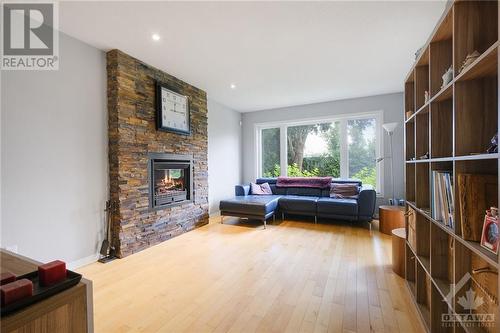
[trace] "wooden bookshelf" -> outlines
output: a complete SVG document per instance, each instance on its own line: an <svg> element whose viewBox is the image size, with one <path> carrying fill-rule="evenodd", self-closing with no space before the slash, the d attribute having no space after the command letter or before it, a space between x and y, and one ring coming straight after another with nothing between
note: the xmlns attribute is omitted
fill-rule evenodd
<svg viewBox="0 0 500 333"><path fill-rule="evenodd" d="M474 202L473 208L491 205L498 207L500 188L499 173L500 153L488 154L486 150L494 134L498 133L499 123L498 83L499 41L499 1L464 1L456 0L449 2L445 11L419 55L404 82L405 142L405 158L406 230L407 237L406 244L405 275L408 288L428 332L477 333L487 333L500 332L500 314L498 300L500 285L498 272L500 268L499 256L481 247L479 242L471 240L468 222L482 225L484 214L480 216L481 209L464 210L467 202ZM431 210L434 198L432 180L433 171L450 173L454 202L453 225L449 226L433 217ZM478 202L476 196L466 191L465 174L477 179L479 175L488 179L490 183L476 191L487 193L488 202ZM474 291L475 295L482 298L483 303L475 309L465 309L462 304L468 290ZM483 321L471 324L463 314L477 315L493 314L493 322ZM451 82L443 84L442 76L451 67L454 72ZM463 68L464 59L476 50L480 55ZM455 321L443 322L443 317L455 317ZM458 186L461 178L462 189Z"/></svg>

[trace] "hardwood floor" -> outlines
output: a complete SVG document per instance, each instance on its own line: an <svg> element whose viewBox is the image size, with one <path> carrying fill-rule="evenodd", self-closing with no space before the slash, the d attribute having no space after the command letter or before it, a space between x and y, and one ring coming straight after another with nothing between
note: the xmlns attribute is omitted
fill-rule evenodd
<svg viewBox="0 0 500 333"><path fill-rule="evenodd" d="M129 257L106 264L95 263L78 270L94 282L95 332L344 332L424 332L403 280L391 271L391 238L375 230L370 232L366 225L355 226L345 223L319 223L292 221L276 222L265 230L257 223L239 222L235 219L225 218L225 224L212 223Z"/></svg>

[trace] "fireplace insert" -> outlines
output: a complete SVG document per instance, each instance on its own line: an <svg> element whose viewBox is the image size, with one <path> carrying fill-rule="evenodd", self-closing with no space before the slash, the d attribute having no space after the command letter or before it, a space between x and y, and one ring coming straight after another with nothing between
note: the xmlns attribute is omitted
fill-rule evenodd
<svg viewBox="0 0 500 333"><path fill-rule="evenodd" d="M150 154L149 170L150 202L150 207L154 209L160 209L192 200L192 159L190 155L158 154Z"/></svg>

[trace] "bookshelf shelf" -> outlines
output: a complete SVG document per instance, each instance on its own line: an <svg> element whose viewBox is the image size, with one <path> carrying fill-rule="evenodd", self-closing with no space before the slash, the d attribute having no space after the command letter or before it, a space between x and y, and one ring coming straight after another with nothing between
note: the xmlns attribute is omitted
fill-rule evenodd
<svg viewBox="0 0 500 333"><path fill-rule="evenodd" d="M482 258L491 265L498 269L500 268L500 266L498 262L498 256L492 253L481 247L479 243L465 240L459 236L456 236L457 240L475 254L481 257Z"/></svg>
<svg viewBox="0 0 500 333"><path fill-rule="evenodd" d="M453 155L453 102L451 98L440 102L433 102L431 105L430 123L431 123L430 139L431 145L431 158L445 158Z"/></svg>
<svg viewBox="0 0 500 333"><path fill-rule="evenodd" d="M449 83L431 98L430 102L439 102L447 100L451 100L453 96L453 87L454 83L453 81Z"/></svg>
<svg viewBox="0 0 500 333"><path fill-rule="evenodd" d="M409 78L405 83L405 116L408 112L412 114L415 112L414 106L415 108L415 90L414 75L412 72Z"/></svg>
<svg viewBox="0 0 500 333"><path fill-rule="evenodd" d="M496 159L500 158L500 155L497 153L494 153L490 154L476 154L472 155L460 156L455 157L455 160L459 161L476 160Z"/></svg>
<svg viewBox="0 0 500 333"><path fill-rule="evenodd" d="M405 123L413 122L416 115L416 113L415 111L412 115L405 120Z"/></svg>
<svg viewBox="0 0 500 333"><path fill-rule="evenodd" d="M443 299L447 299L446 298L451 290L451 286L450 281L437 278L433 278L432 280L434 283L438 291ZM448 303L449 307L453 309L453 305Z"/></svg>
<svg viewBox="0 0 500 333"><path fill-rule="evenodd" d="M497 41L472 63L466 68L456 77L455 81L459 82L481 78L486 77L496 76L498 71L498 50L499 42Z"/></svg>
<svg viewBox="0 0 500 333"><path fill-rule="evenodd" d="M405 80L405 99L404 110L413 112L405 115L405 191L407 203L406 226L407 233L406 254L406 278L412 297L428 332L476 333L481 332L491 333L500 331L500 313L498 303L498 292L500 288L498 273L500 266L499 256L482 247L479 242L485 211L489 207L499 205L499 189L498 184L500 153L486 153L491 140L498 131L499 123L498 85L499 37L499 1L476 1L457 0L448 2L446 9ZM473 328L466 322L457 322L446 327L442 325L442 314L457 314L466 313L459 300L470 287L480 295L492 295L485 304L471 313L476 314L491 312L495 313L494 327ZM443 76L450 66L455 70L452 79L443 86ZM476 50L480 55L462 69L463 62ZM490 275L477 274L477 269L486 268L490 271ZM472 282L461 283L461 279L468 273ZM422 155L430 158L421 159Z"/></svg>
<svg viewBox="0 0 500 333"><path fill-rule="evenodd" d="M449 234L455 236L454 231L454 230L449 227L445 226L443 223L432 218L428 211L417 208L414 202L407 202L407 203L412 209L416 210L420 214Z"/></svg>
<svg viewBox="0 0 500 333"><path fill-rule="evenodd" d="M417 256L418 261L419 261L422 266L423 269L425 270L426 274L430 275L430 259L429 257L421 256Z"/></svg>
<svg viewBox="0 0 500 333"><path fill-rule="evenodd" d="M423 156L429 153L429 112L421 112L416 116L415 123L415 154L417 159L419 159Z"/></svg>
<svg viewBox="0 0 500 333"><path fill-rule="evenodd" d="M489 263L497 268L500 268L500 265L498 261L498 256L497 256L481 247L478 242L473 242L465 240L459 235L455 234L453 229L446 226L441 222L434 219L425 211L421 209L417 208L414 202L407 202L408 206L409 206L430 221L436 226L461 243L475 253L480 256L484 257Z"/></svg>
<svg viewBox="0 0 500 333"><path fill-rule="evenodd" d="M486 160L490 159L492 160L499 159L500 157L499 153L494 153L490 154L475 154L463 156L449 157L433 158L422 160L408 160L405 162L409 164L418 163L440 162L453 161L465 161L472 160L470 161L477 160Z"/></svg>
<svg viewBox="0 0 500 333"><path fill-rule="evenodd" d="M410 164L406 166L406 196L407 200L414 201L415 201L416 178L415 170L415 166L414 164Z"/></svg>
<svg viewBox="0 0 500 333"><path fill-rule="evenodd" d="M428 101L424 101L419 107L417 111L413 112L411 116L407 118L405 122L409 122L413 120L415 116L422 112L424 112L430 103L446 101L453 98L453 89L455 84L466 81L497 76L498 70L498 47L500 46L500 42L497 41L479 57L443 88L440 87L438 91L430 97ZM415 103L414 97L415 91L415 86L414 82L407 82L405 88L405 95L406 110L413 110L412 104Z"/></svg>

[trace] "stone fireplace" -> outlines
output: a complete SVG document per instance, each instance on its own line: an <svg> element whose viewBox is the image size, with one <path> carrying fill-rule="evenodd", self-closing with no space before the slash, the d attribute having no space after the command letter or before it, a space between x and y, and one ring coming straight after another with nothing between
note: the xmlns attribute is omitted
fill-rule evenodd
<svg viewBox="0 0 500 333"><path fill-rule="evenodd" d="M162 209L176 205L183 204L191 201L192 195L192 178L191 174L192 166L192 159L190 155L167 154L157 153L150 153L148 178L149 180L150 208L155 209Z"/></svg>
<svg viewBox="0 0 500 333"><path fill-rule="evenodd" d="M134 58L118 50L111 50L107 54L109 165L109 177L110 197L113 209L111 215L111 240L119 257L124 257L208 223L207 101L205 92ZM156 85L159 81L189 97L191 134L182 134L156 130Z"/></svg>

